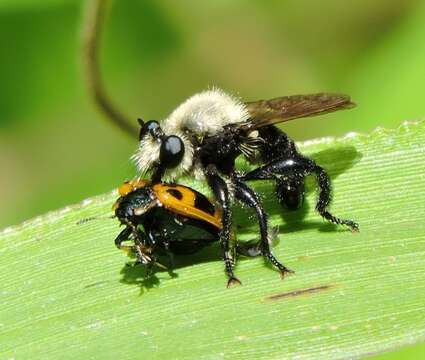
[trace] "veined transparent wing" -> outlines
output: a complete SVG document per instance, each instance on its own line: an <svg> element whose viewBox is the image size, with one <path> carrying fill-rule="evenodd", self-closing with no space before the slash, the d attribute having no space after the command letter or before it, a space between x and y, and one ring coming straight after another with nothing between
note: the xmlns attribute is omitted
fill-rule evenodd
<svg viewBox="0 0 425 360"><path fill-rule="evenodd" d="M262 100L244 103L252 117L248 121L240 125L250 130L254 130L261 127L287 121L298 118L315 116L340 110L349 109L355 107L349 96L341 94L321 93L316 94L302 95L295 95L275 98L268 100Z"/></svg>

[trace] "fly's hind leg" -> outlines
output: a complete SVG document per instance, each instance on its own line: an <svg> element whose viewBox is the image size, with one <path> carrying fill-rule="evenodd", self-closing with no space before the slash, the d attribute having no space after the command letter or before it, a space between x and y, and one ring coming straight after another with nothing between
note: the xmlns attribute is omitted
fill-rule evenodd
<svg viewBox="0 0 425 360"><path fill-rule="evenodd" d="M254 209L256 212L259 224L261 237L258 245L258 249L261 254L270 261L270 263L278 269L282 278L283 278L286 273L293 273L293 271L289 269L278 261L272 253L270 249L267 215L264 211L257 193L246 185L243 181L234 179L235 189L235 197L242 203ZM247 248L239 249L255 256L255 247Z"/></svg>
<svg viewBox="0 0 425 360"><path fill-rule="evenodd" d="M330 179L324 169L319 166L312 160L302 156L294 154L290 157L284 158L279 158L271 161L267 164L256 169L239 178L244 181L255 180L263 180L272 179L277 181L280 186L284 187L288 179L294 184L303 184L304 178L310 174L314 174L319 188L319 193L318 200L316 204L316 209L323 218L333 223L350 227L352 231L358 231L358 224L351 220L341 219L331 214L327 209L331 200L331 184ZM278 193L277 196L284 196Z"/></svg>
<svg viewBox="0 0 425 360"><path fill-rule="evenodd" d="M327 220L335 224L348 226L353 232L359 232L359 226L355 221L345 219L341 219L337 217L330 213L327 209L331 199L331 184L330 179L328 175L322 167L315 165L314 173L315 173L317 181L319 188L319 197L316 206L316 208L320 215Z"/></svg>

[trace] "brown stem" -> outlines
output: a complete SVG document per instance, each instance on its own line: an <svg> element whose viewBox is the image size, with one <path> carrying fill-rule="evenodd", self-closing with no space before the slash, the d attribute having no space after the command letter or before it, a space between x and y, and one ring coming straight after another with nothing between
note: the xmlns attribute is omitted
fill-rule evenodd
<svg viewBox="0 0 425 360"><path fill-rule="evenodd" d="M86 5L83 26L83 50L82 54L85 70L85 78L89 93L95 104L106 116L111 122L132 137L137 137L138 131L136 127L132 125L131 121L113 105L110 99L107 95L101 78L99 62L99 46L101 39L101 33L106 11L107 4L108 0L86 0Z"/></svg>

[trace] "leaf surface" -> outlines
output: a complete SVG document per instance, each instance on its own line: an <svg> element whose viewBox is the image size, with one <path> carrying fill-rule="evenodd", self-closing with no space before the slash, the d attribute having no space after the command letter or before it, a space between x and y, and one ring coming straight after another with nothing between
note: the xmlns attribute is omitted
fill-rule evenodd
<svg viewBox="0 0 425 360"><path fill-rule="evenodd" d="M115 219L75 225L81 218L110 214L116 193L91 198L79 204L36 218L18 226L5 229L0 234L0 358L33 359L216 359L349 358L392 350L403 345L418 343L425 339L425 227L423 221L425 210L425 123L405 124L393 131L379 129L368 135L351 134L339 139L329 138L300 144L300 148L330 172L334 186L333 214L360 222L360 234L324 223L314 211L315 191L311 182L305 208L294 213L285 212L275 201L270 183L262 183L255 186L261 193L272 224L280 227L279 243L274 247L274 254L297 273L281 281L277 273L259 258L239 260L236 271L243 284L227 289L219 248L212 247L196 255L177 259L176 277L172 278L167 272L158 272L150 281L143 281L143 269L125 265L131 260L114 248L113 240L120 230ZM255 218L246 209L235 209L238 238L246 240L258 237ZM204 184L188 183L205 192Z"/></svg>

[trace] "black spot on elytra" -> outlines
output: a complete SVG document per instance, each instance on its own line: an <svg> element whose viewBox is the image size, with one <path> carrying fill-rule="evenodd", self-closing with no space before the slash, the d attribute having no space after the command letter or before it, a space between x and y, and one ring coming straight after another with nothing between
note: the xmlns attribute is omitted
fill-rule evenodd
<svg viewBox="0 0 425 360"><path fill-rule="evenodd" d="M205 212L211 215L214 215L215 211L215 209L213 205L205 196L200 193L196 193L195 200L195 206L196 208Z"/></svg>
<svg viewBox="0 0 425 360"><path fill-rule="evenodd" d="M168 189L167 192L168 193L179 200L181 200L183 198L183 194L178 190L174 189Z"/></svg>

